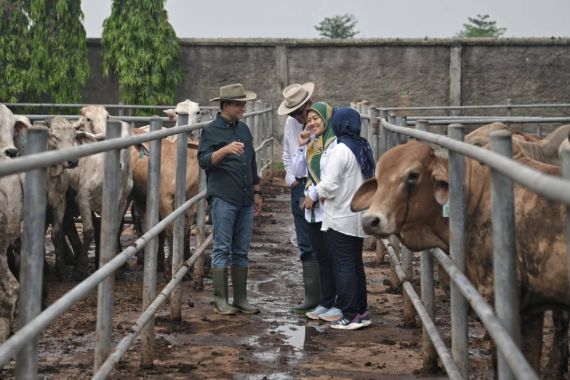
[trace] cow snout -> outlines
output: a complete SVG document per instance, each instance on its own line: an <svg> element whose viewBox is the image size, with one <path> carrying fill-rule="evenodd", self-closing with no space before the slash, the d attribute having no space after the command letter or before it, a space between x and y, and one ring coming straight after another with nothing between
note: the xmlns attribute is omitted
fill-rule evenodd
<svg viewBox="0 0 570 380"><path fill-rule="evenodd" d="M372 214L365 214L362 219L362 225L365 233L370 235L381 236L385 235L382 229L382 224L381 219L379 216Z"/></svg>
<svg viewBox="0 0 570 380"><path fill-rule="evenodd" d="M18 149L14 148L9 148L5 150L5 155L11 158L13 158L17 157L19 153Z"/></svg>

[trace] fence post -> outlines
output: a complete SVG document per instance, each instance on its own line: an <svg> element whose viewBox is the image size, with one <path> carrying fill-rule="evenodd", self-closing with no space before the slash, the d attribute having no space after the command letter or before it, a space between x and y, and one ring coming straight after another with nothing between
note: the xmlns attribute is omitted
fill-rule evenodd
<svg viewBox="0 0 570 380"><path fill-rule="evenodd" d="M394 132L388 130L387 135L387 139L388 141L387 146L389 150L397 145L398 145L398 134ZM396 124L396 115L394 112L390 112L388 116L388 122L391 124Z"/></svg>
<svg viewBox="0 0 570 380"><path fill-rule="evenodd" d="M432 253L428 250L420 252L421 289L421 299L431 320L435 321L435 302L434 281L433 258ZM430 338L426 328L422 326L422 345L423 367L425 371L432 372L437 369L437 361L438 357L433 343ZM428 130L428 123L424 120L417 120L415 127L416 130L427 132Z"/></svg>
<svg viewBox="0 0 570 380"><path fill-rule="evenodd" d="M511 105L512 103L512 99L508 98L510 99L506 99L506 105L507 103L506 112L508 117L510 118L512 115L512 109ZM512 123L508 122L506 124L510 129L511 124Z"/></svg>
<svg viewBox="0 0 570 380"><path fill-rule="evenodd" d="M23 326L41 312L44 257L44 236L46 215L47 193L47 177L46 168L32 170L26 173L23 198L24 225L20 273L19 309L20 307L19 325ZM17 355L16 362L16 379L37 379L37 356L38 336L23 347ZM27 133L26 155L44 152L47 148L48 130L44 127L31 127Z"/></svg>
<svg viewBox="0 0 570 380"><path fill-rule="evenodd" d="M186 201L187 147L188 134L184 132L177 135L177 154L175 204L175 208L179 207ZM185 235L189 232L190 224L186 230L186 217L179 217L174 224L172 263L172 278L174 278L179 269L181 269L183 265L185 246ZM180 285L177 285L171 294L170 307L170 316L173 321L181 321L182 294ZM178 114L177 125L188 125L189 115L182 112Z"/></svg>
<svg viewBox="0 0 570 380"><path fill-rule="evenodd" d="M465 242L464 233L465 229L464 180L464 157L460 154L449 151L449 201L450 251L451 257L460 271L464 273L466 265L465 256ZM463 297L456 285L452 281L451 286L451 310L452 332L452 355L464 379L468 379L468 335L467 312L467 302ZM451 124L448 128L448 136L453 139L463 141L465 133L463 125L459 124Z"/></svg>
<svg viewBox="0 0 570 380"><path fill-rule="evenodd" d="M202 245L206 238L205 226L206 210L206 199L204 198L199 201L197 205L196 226L196 247ZM202 255L195 261L193 272L193 286L195 290L203 290L203 280L205 272L204 265L204 255ZM206 175L204 170L200 169L199 178L199 192L206 190Z"/></svg>
<svg viewBox="0 0 570 380"><path fill-rule="evenodd" d="M379 153L378 158L389 149L388 140L388 132L382 125L380 121L379 146ZM380 115L381 119L383 119L388 122L389 120L388 111L384 110L380 110Z"/></svg>
<svg viewBox="0 0 570 380"><path fill-rule="evenodd" d="M118 209L118 201L120 169L120 148L105 152L104 175L103 184L101 226L99 265L101 267L114 258L117 252L117 242L119 231L121 214ZM94 372L96 372L107 358L111 351L112 325L114 294L114 274L104 280L98 287L97 318L96 343ZM120 121L109 121L106 127L106 140L120 138L122 126Z"/></svg>
<svg viewBox="0 0 570 380"><path fill-rule="evenodd" d="M392 290L400 290L400 285L398 277L395 268L396 263L391 263L390 270L390 284ZM389 238L390 244L393 246L394 252L398 260L401 260L400 249L400 243L396 235L390 235Z"/></svg>
<svg viewBox="0 0 570 380"><path fill-rule="evenodd" d="M396 124L402 127L406 128L407 126L407 117L405 116L399 117L401 116L397 116L396 119ZM399 144L403 144L407 143L408 139L408 136L404 134L399 134L397 139L397 143Z"/></svg>
<svg viewBox="0 0 570 380"><path fill-rule="evenodd" d="M261 127L260 129L262 119L261 115L255 115L253 120L253 142L254 148L260 145L261 140ZM256 158L258 170L263 166L262 161L262 150L259 150L257 154L256 153ZM259 112L263 108L261 101L257 100L254 105L254 112Z"/></svg>
<svg viewBox="0 0 570 380"><path fill-rule="evenodd" d="M268 112L269 127L270 133L270 137L273 137L273 140L271 142L270 153L271 155L270 160L273 160L274 156L274 140L275 142L274 129L273 116L272 112ZM268 107L271 105L267 104Z"/></svg>
<svg viewBox="0 0 570 380"><path fill-rule="evenodd" d="M562 163L562 175L565 179L570 180L570 148L564 148L561 153ZM566 242L570 241L570 205L566 205L565 231L566 235ZM570 284L570 244L566 244L567 259L569 282Z"/></svg>
<svg viewBox="0 0 570 380"><path fill-rule="evenodd" d="M519 292L517 276L517 257L515 235L514 197L512 180L491 168L491 189L493 241L493 265L495 304L495 312L505 328L519 347L521 343ZM511 134L508 130L491 132L491 150L507 157L512 158L512 147ZM498 378L503 380L508 379L514 379L514 375L507 364L503 355L498 351Z"/></svg>
<svg viewBox="0 0 570 380"><path fill-rule="evenodd" d="M369 106L368 111L370 118L370 123L369 127L368 140L371 146L375 160L379 159L378 150L379 123L378 117L379 113L378 109L374 106Z"/></svg>
<svg viewBox="0 0 570 380"><path fill-rule="evenodd" d="M406 291L403 289L403 305L404 327L416 327L415 313L415 309L411 300ZM407 280L413 283L413 271L412 264L413 256L412 251L405 246L406 245L401 244L401 258L402 266L405 272Z"/></svg>
<svg viewBox="0 0 570 380"><path fill-rule="evenodd" d="M159 204L160 196L159 192L160 182L161 150L161 139L151 140L148 167L149 178L147 190L146 231L159 221ZM149 240L145 248L143 290L143 310L149 306L156 296L157 264L158 237ZM146 325L141 334L141 344L142 348L141 365L144 368L149 368L153 366L154 350L154 315ZM162 122L158 116L152 116L150 123L150 132L159 131L162 126Z"/></svg>

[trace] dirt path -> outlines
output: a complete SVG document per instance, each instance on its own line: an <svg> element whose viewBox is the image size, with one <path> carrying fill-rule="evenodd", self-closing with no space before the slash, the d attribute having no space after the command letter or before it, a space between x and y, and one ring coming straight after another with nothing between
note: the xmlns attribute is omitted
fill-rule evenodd
<svg viewBox="0 0 570 380"><path fill-rule="evenodd" d="M288 190L276 185L265 185L264 190L264 212L261 218L256 218L250 260L249 301L263 309L258 315L219 316L213 312L211 283L207 278L203 292L194 292L189 282L184 283L183 321L179 323L170 322L167 304L158 313L156 324L155 367L145 370L139 369L139 342L128 352L111 376L116 379L147 378L151 379L178 378L294 379L299 378L372 379L445 378L444 375L427 377L421 373L421 328L407 329L402 327L402 297L398 294L390 294L384 282L389 274L389 264L376 265L374 252L366 251L364 257L368 283L369 311L373 322L371 326L357 331L341 331L330 329L328 325L290 314L288 309L299 301L302 293L301 270L297 249L291 242L293 233ZM87 379L92 373L96 304L96 294L92 294L69 311L45 331L40 340L40 375L46 379ZM141 270L133 262L130 270L117 281L113 341L114 346L125 335L140 311L142 287ZM50 283L52 301L71 288L75 283ZM473 347L475 356L482 355L480 367L489 368L488 354ZM13 374L13 363L0 372L0 377L10 378ZM438 321L445 335L448 329L447 312ZM487 369L472 373L478 378L486 378L489 373ZM446 310L448 306L444 300L437 307Z"/></svg>

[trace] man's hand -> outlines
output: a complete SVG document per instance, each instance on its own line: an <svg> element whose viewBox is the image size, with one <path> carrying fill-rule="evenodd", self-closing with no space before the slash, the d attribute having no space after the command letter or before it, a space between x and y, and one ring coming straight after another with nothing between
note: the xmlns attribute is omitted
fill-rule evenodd
<svg viewBox="0 0 570 380"><path fill-rule="evenodd" d="M305 198L302 209L303 208L308 209L312 209L314 205L314 201L307 195Z"/></svg>
<svg viewBox="0 0 570 380"><path fill-rule="evenodd" d="M244 146L243 142L235 141L231 143L222 148L226 154L234 154L241 155L244 151Z"/></svg>
<svg viewBox="0 0 570 380"><path fill-rule="evenodd" d="M262 199L261 195L257 194L255 194L254 197L254 216L259 216L261 215L262 203Z"/></svg>

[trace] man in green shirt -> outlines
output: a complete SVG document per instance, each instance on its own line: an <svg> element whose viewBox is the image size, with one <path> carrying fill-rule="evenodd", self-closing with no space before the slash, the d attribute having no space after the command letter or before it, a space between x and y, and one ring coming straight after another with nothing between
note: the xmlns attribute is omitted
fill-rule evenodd
<svg viewBox="0 0 570 380"><path fill-rule="evenodd" d="M238 311L252 314L260 311L248 303L246 289L248 266L248 253L252 235L253 215L260 215L262 202L260 185L252 136L248 126L240 121L245 111L246 102L256 98L256 94L245 90L240 83L220 87L220 96L209 101L220 101L220 111L212 122L202 131L198 153L199 164L207 173L207 195L211 208L214 237L212 256L212 276L214 288L215 312L222 314L234 314ZM233 288L233 304L228 304L228 266L231 266L231 272Z"/></svg>

